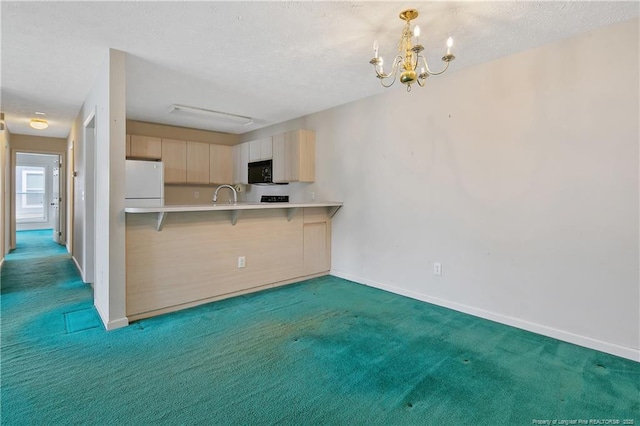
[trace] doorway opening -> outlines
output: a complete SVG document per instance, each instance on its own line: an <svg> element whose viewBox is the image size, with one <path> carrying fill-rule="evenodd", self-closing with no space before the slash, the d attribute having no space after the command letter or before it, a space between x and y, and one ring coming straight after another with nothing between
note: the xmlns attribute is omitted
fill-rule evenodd
<svg viewBox="0 0 640 426"><path fill-rule="evenodd" d="M65 245L65 212L63 200L64 188L63 156L59 154L34 152L15 152L14 183L14 203L15 231L40 230L48 230L54 242Z"/></svg>

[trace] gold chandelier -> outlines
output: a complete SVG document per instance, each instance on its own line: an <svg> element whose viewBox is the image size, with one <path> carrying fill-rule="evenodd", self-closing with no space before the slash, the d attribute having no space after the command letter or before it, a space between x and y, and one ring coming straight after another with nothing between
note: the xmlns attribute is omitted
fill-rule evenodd
<svg viewBox="0 0 640 426"><path fill-rule="evenodd" d="M374 67L377 76L384 87L389 87L394 84L397 78L398 70L403 69L400 73L400 82L407 85L407 91L411 91L411 85L416 82L422 87L427 77L431 75L439 75L443 73L448 69L449 63L456 58L451 52L453 41L450 36L447 41L447 49L446 54L441 58L445 63L444 68L438 72L431 71L429 67L426 59L421 53L424 49L419 40L420 34L420 28L416 24L412 31L410 22L418 16L418 11L414 9L409 9L401 12L399 16L402 20L406 21L398 47L398 54L394 60L391 72L387 73L383 72L383 66L384 62L382 57L378 55L378 43L376 39L373 46L374 52L374 57L370 62ZM392 78L389 84L384 83ZM417 70L422 60L419 72ZM415 39L415 44L411 42Z"/></svg>

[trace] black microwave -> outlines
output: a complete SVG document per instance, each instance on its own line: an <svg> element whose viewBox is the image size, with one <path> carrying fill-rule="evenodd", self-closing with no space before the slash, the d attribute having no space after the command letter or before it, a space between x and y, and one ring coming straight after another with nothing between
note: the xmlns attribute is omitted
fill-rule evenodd
<svg viewBox="0 0 640 426"><path fill-rule="evenodd" d="M266 160L264 161L252 162L248 163L248 184L269 184L273 183L272 178L272 160Z"/></svg>

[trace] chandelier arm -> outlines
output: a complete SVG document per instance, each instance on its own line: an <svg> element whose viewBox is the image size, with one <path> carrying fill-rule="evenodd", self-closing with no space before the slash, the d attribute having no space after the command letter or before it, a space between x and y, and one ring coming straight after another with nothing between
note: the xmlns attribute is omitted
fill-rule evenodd
<svg viewBox="0 0 640 426"><path fill-rule="evenodd" d="M393 79L390 84L386 85L384 82L383 78L380 78L381 85L386 88L391 87L395 82L397 78L397 72L396 72L398 67L402 62L402 58L399 54L395 59L394 66L393 64L392 72L387 76L389 76L393 75Z"/></svg>
<svg viewBox="0 0 640 426"><path fill-rule="evenodd" d="M394 58L394 62L390 73L386 74L384 72L380 73L376 67L375 69L376 73L379 78L384 79L382 78L387 78L393 75L396 75L397 68L398 64L402 62L402 56L399 55Z"/></svg>
<svg viewBox="0 0 640 426"><path fill-rule="evenodd" d="M417 78L417 80L416 80L420 87L424 87L426 78L424 79Z"/></svg>
<svg viewBox="0 0 640 426"><path fill-rule="evenodd" d="M441 71L437 72L432 72L429 67L425 57L423 56L421 56L422 59L425 66L425 69L428 75L438 75L442 74L448 69L450 62L445 62L445 66Z"/></svg>
<svg viewBox="0 0 640 426"><path fill-rule="evenodd" d="M383 79L381 77L380 81L382 86L386 88L388 88L392 86L395 83L397 76L396 74L393 74L393 79L390 84L387 85L385 84Z"/></svg>

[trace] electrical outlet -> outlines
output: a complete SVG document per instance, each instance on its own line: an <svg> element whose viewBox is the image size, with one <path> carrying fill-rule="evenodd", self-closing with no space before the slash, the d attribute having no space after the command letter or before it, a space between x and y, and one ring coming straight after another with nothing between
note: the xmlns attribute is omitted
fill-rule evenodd
<svg viewBox="0 0 640 426"><path fill-rule="evenodd" d="M199 191L194 191L194 197L195 199L199 199Z"/></svg>
<svg viewBox="0 0 640 426"><path fill-rule="evenodd" d="M241 256L239 257L238 258L238 268L244 268L245 266L246 259L245 256Z"/></svg>
<svg viewBox="0 0 640 426"><path fill-rule="evenodd" d="M312 201L315 201L315 192L311 192L311 197Z"/></svg>
<svg viewBox="0 0 640 426"><path fill-rule="evenodd" d="M435 262L433 266L434 266L433 271L434 275L442 276L442 267L441 263Z"/></svg>

